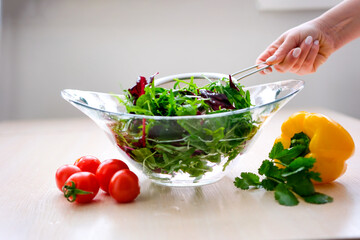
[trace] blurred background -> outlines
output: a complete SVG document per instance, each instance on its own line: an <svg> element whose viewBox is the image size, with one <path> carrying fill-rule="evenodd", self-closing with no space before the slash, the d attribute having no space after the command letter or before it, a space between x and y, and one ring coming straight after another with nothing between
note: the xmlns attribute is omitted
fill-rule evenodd
<svg viewBox="0 0 360 240"><path fill-rule="evenodd" d="M160 77L172 74L188 72L210 72L231 73L254 64L256 58L267 46L286 30L318 16L328 9L324 6L288 9L281 9L281 0L273 0L269 2L271 7L264 7L264 1L258 0L184 0L180 1L158 0L149 1L139 0L2 0L0 63L0 121L8 120L50 118L83 117L81 113L61 98L60 91L67 88L119 93L133 85L139 75L149 76L156 72L160 72ZM306 80L306 88L285 107L288 108L328 108L360 119L360 71L358 60L360 53L360 40L356 40L338 51L314 74L303 76L276 73L264 76L258 74L248 78L242 82L245 86L293 78Z"/></svg>

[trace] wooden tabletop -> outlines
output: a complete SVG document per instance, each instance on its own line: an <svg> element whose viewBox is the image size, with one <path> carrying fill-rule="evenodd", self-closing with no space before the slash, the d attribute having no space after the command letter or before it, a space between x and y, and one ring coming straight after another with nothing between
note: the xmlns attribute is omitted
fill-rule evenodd
<svg viewBox="0 0 360 240"><path fill-rule="evenodd" d="M266 157L272 146L275 137L279 135L281 123L298 109L283 108L264 128L262 134L233 171L217 183L196 188L174 188L162 186L153 183L137 172L140 179L141 193L134 202L127 204L118 204L110 197L102 192L98 194L93 203L82 205L68 203L56 186L54 176L57 168L64 164L72 163L81 155L93 155L103 160L110 158L121 158L121 155L102 131L90 119L41 120L4 122L0 123L0 151L1 155L0 166L0 239L173 239L298 239L351 238L360 237L360 154L359 150L360 138L360 120L324 109L302 109L322 113L334 119L349 131L354 139L357 148L354 155L348 161L348 171L334 183L317 187L318 191L328 194L334 198L334 203L322 205L313 205L301 201L299 205L294 207L281 206L274 200L273 193L260 190L242 191L234 187L233 180L242 171L256 171L260 164Z"/></svg>

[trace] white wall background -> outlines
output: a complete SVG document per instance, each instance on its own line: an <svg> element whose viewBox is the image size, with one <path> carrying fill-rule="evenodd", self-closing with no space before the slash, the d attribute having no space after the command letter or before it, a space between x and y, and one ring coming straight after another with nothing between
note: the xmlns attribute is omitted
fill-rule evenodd
<svg viewBox="0 0 360 240"><path fill-rule="evenodd" d="M264 12L257 9L255 0L184 0L180 1L158 0L149 1L140 0L3 0L2 32L1 36L0 95L0 120L71 117L83 115L60 97L60 91L65 88L70 88L108 92L121 92L121 88L129 88L136 80L138 75L148 76L158 71L163 76L176 73L200 71L230 73L253 64L259 53L285 30L318 16L323 10L305 11L276 11ZM360 69L359 65L360 39L349 44L337 52L314 74L300 77L293 74L284 74L276 73L266 76L257 75L244 80L243 85L250 85L291 78L297 78L306 80L306 88L286 107L301 107L305 110L311 106L328 108L360 118Z"/></svg>

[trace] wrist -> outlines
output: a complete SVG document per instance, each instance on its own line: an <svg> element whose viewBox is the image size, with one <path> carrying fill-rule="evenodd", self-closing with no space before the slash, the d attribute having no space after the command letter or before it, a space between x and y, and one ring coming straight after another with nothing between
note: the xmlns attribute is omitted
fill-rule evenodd
<svg viewBox="0 0 360 240"><path fill-rule="evenodd" d="M328 49L332 52L333 52L339 48L340 48L339 43L340 41L338 32L337 27L333 22L322 15L317 18L313 20L312 20L315 27L320 34L319 35L319 39L320 45L326 45Z"/></svg>
<svg viewBox="0 0 360 240"><path fill-rule="evenodd" d="M325 37L330 37L326 40L332 40L333 44L334 51L340 48L349 42L359 37L360 37L360 17L359 13L360 9L360 1L356 0L346 0L336 6L323 14L315 20Z"/></svg>

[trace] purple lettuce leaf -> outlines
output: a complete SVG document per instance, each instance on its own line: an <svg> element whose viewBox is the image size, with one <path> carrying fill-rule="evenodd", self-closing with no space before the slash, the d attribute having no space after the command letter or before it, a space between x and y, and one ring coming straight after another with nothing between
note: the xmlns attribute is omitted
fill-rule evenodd
<svg viewBox="0 0 360 240"><path fill-rule="evenodd" d="M201 97L210 99L205 101L213 110L226 109L235 109L234 107L229 101L226 95L221 93L216 93L208 90L202 89L201 88L199 92Z"/></svg>

